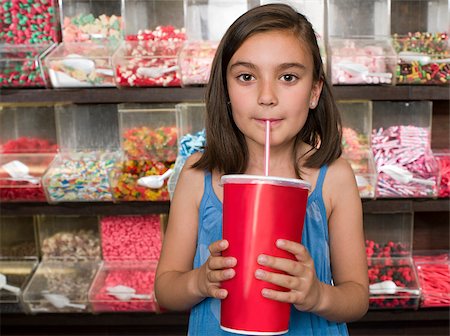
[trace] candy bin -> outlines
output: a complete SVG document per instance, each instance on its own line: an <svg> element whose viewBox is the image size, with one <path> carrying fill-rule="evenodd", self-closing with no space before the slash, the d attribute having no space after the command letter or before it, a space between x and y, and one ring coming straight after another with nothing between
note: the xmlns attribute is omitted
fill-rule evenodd
<svg viewBox="0 0 450 336"><path fill-rule="evenodd" d="M63 42L44 58L44 65L50 81L53 88L106 87L115 87L114 73L112 63L112 56L117 47L112 44L105 44L83 43Z"/></svg>
<svg viewBox="0 0 450 336"><path fill-rule="evenodd" d="M448 42L449 20L449 15L448 0L419 0L417 1L396 1L392 3L393 9L402 15L392 22L392 43L398 55L398 63L396 73L398 84L444 85L450 83L450 48Z"/></svg>
<svg viewBox="0 0 450 336"><path fill-rule="evenodd" d="M431 132L432 103L427 101L403 102L384 102L374 101L373 106L373 113L371 145L378 175L377 192L377 197L406 197L410 198L427 197L436 197L438 188L438 176L439 170L437 161L432 153L430 144Z"/></svg>
<svg viewBox="0 0 450 336"><path fill-rule="evenodd" d="M58 150L56 133L55 116L53 105L36 104L28 104L0 105L0 154L13 153L21 154L40 153L54 153Z"/></svg>
<svg viewBox="0 0 450 336"><path fill-rule="evenodd" d="M23 303L21 294L30 279L33 272L36 268L38 264L38 260L37 257L14 258L0 257L0 280L2 283L2 287L0 290L0 311L2 314L7 313L26 313L26 307Z"/></svg>
<svg viewBox="0 0 450 336"><path fill-rule="evenodd" d="M161 215L128 215L124 216L105 216L100 220L102 243L102 250L104 262L90 290L89 296L94 312L119 312L142 311L150 312L157 311L158 307L154 297L154 280L157 262L159 258L162 244Z"/></svg>
<svg viewBox="0 0 450 336"><path fill-rule="evenodd" d="M35 0L31 1L13 0L2 0L0 11L0 43L5 43L14 45L25 44L37 44L58 42L60 39L60 34L56 10L57 4L57 0Z"/></svg>
<svg viewBox="0 0 450 336"><path fill-rule="evenodd" d="M365 85L390 84L394 84L396 63L396 55L391 45L387 39L375 38L330 38L329 47L331 73L332 83L342 85L350 84Z"/></svg>
<svg viewBox="0 0 450 336"><path fill-rule="evenodd" d="M43 177L44 188L49 202L78 201L111 201L112 197L109 186L108 177L109 171L120 157L119 147L117 105L113 104L85 104L81 105L70 104L66 105L56 105L57 138L61 149Z"/></svg>
<svg viewBox="0 0 450 336"><path fill-rule="evenodd" d="M47 259L41 261L25 289L23 293L23 300L28 311L33 314L40 313L84 313L92 311L88 299L88 290L97 271L99 266L100 261L88 260L82 260L78 261L63 259Z"/></svg>
<svg viewBox="0 0 450 336"><path fill-rule="evenodd" d="M343 129L342 148L343 146L343 156L351 165L355 175L361 198L372 198L375 196L376 174L372 153L370 149L370 138L372 127L372 105L371 101L338 101L337 104L341 114Z"/></svg>
<svg viewBox="0 0 450 336"><path fill-rule="evenodd" d="M157 264L157 261L105 261L99 271L89 291L89 299L94 313L107 312L154 312L159 310L154 294L154 282Z"/></svg>
<svg viewBox="0 0 450 336"><path fill-rule="evenodd" d="M166 40L159 41L149 40L144 40L140 41L130 41L124 42L113 56L113 66L115 70L116 83L119 88L126 87L175 87L181 85L177 56L182 46L182 40L178 41Z"/></svg>
<svg viewBox="0 0 450 336"><path fill-rule="evenodd" d="M119 201L165 201L170 199L167 188L167 179L172 172L173 165L177 156L177 131L175 109L174 105L142 104L120 104L119 109L119 115L121 147L124 153L124 159L118 163L110 175L110 182L114 200Z"/></svg>
<svg viewBox="0 0 450 336"><path fill-rule="evenodd" d="M28 257L38 257L37 238L35 226L35 219L31 216L0 216L0 257L8 258L21 259Z"/></svg>
<svg viewBox="0 0 450 336"><path fill-rule="evenodd" d="M439 165L439 173L440 181L438 193L438 197L443 198L450 198L450 150L441 150L434 153Z"/></svg>
<svg viewBox="0 0 450 336"><path fill-rule="evenodd" d="M54 48L56 44L15 45L11 44L0 44L0 88L28 88L45 87L48 85L47 80L43 71L41 61L44 56Z"/></svg>
<svg viewBox="0 0 450 336"><path fill-rule="evenodd" d="M418 276L421 293L420 307L426 308L439 307L450 307L450 252L447 250L428 250L426 251L414 251L413 258Z"/></svg>
<svg viewBox="0 0 450 336"><path fill-rule="evenodd" d="M131 41L156 40L156 41L181 40L185 40L184 21L184 15L183 0L123 0L123 6L125 35L125 39Z"/></svg>
<svg viewBox="0 0 450 336"><path fill-rule="evenodd" d="M117 43L123 39L123 26L121 0L60 0L60 5L62 33L63 42L95 42L103 44L108 43Z"/></svg>
<svg viewBox="0 0 450 336"><path fill-rule="evenodd" d="M178 155L176 160L173 174L169 177L168 188L170 194L170 198L172 198L174 193L178 177L182 169L187 158L192 154L199 151L203 151L206 141L205 126L206 108L204 103L181 103L176 105L176 119L178 131Z"/></svg>
<svg viewBox="0 0 450 336"><path fill-rule="evenodd" d="M327 0L328 16L328 37L334 37L349 38L354 37L383 36L387 37L390 36L390 26L391 0L385 0L364 1L354 0Z"/></svg>
<svg viewBox="0 0 450 336"><path fill-rule="evenodd" d="M250 2L246 0L227 0L209 1L187 0L185 1L185 25L187 37L188 40L203 40L220 41L225 32L232 23L240 16L253 7L259 5L259 1Z"/></svg>
<svg viewBox="0 0 450 336"><path fill-rule="evenodd" d="M54 154L46 153L33 153L29 154L0 154L0 202L46 202L46 197L42 182L42 176L54 158Z"/></svg>
<svg viewBox="0 0 450 336"><path fill-rule="evenodd" d="M184 44L179 54L178 65L179 63L181 82L182 86L193 86L204 85L208 83L213 59L219 43L214 41L198 40L200 41L189 41Z"/></svg>

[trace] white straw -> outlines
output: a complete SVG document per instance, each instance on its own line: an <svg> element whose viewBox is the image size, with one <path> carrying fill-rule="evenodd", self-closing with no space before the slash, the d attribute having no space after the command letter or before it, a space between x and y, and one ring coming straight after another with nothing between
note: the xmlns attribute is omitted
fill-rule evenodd
<svg viewBox="0 0 450 336"><path fill-rule="evenodd" d="M265 140L265 176L269 176L269 167L270 147L270 120L266 120Z"/></svg>

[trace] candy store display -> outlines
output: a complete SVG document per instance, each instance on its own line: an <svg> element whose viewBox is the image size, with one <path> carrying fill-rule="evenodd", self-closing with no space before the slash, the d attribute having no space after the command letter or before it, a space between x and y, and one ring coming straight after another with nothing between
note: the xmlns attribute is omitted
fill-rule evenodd
<svg viewBox="0 0 450 336"><path fill-rule="evenodd" d="M203 85L207 84L209 80L212 62L218 46L218 42L212 41L205 41L189 41L185 43L180 52L178 61L180 70L181 82L182 86L188 86Z"/></svg>
<svg viewBox="0 0 450 336"><path fill-rule="evenodd" d="M387 37L391 35L390 29L391 5L391 0L385 0L363 1L355 0L327 0L327 18L328 36L333 37L350 38L348 37L386 36Z"/></svg>
<svg viewBox="0 0 450 336"><path fill-rule="evenodd" d="M109 172L114 166L119 157L119 153L93 151L86 152L61 153L57 155L42 179L47 197L48 202L60 202L75 201L79 202L106 201L112 201L112 197L109 186L108 176Z"/></svg>
<svg viewBox="0 0 450 336"><path fill-rule="evenodd" d="M0 105L0 153L54 153L58 150L56 135L55 115L53 105L36 104L28 104Z"/></svg>
<svg viewBox="0 0 450 336"><path fill-rule="evenodd" d="M62 38L64 42L90 42L107 43L109 42L116 43L123 39L123 24L121 2L120 0L98 0L94 1L86 0L60 0L60 5L62 32Z"/></svg>
<svg viewBox="0 0 450 336"><path fill-rule="evenodd" d="M52 260L42 260L25 289L22 296L28 311L32 313L84 313L92 311L88 299L88 291L91 284L99 267L99 261L75 261L51 259Z"/></svg>
<svg viewBox="0 0 450 336"><path fill-rule="evenodd" d="M0 42L0 88L27 88L46 87L48 83L44 74L41 61L44 56L55 47L55 44L41 44L29 45L1 44Z"/></svg>
<svg viewBox="0 0 450 336"><path fill-rule="evenodd" d="M22 216L18 217L10 216L2 216L0 218L0 257L20 259L27 257L38 257L37 240L37 236L35 228L35 222L33 216Z"/></svg>
<svg viewBox="0 0 450 336"><path fill-rule="evenodd" d="M31 277L32 273L38 265L38 261L37 257L15 258L8 258L0 257L0 279L3 285L0 289L0 313L26 313L26 308L23 304L21 294Z"/></svg>
<svg viewBox="0 0 450 336"><path fill-rule="evenodd" d="M373 102L373 128L371 140L371 146L378 175L377 190L377 197L437 197L439 166L431 150L431 125L432 103L426 101L404 102Z"/></svg>
<svg viewBox="0 0 450 336"><path fill-rule="evenodd" d="M162 222L160 215L124 215L122 216L105 216L101 218L100 223L101 240L103 260L108 261L125 261L130 260L139 261L152 260L157 261L160 255L162 242L161 231Z"/></svg>
<svg viewBox="0 0 450 336"><path fill-rule="evenodd" d="M438 197L443 198L450 198L450 150L446 150L444 151L439 151L434 153L436 159L439 165L439 173L440 181L438 193Z"/></svg>
<svg viewBox="0 0 450 336"><path fill-rule="evenodd" d="M411 257L405 258L374 258L368 259L368 266L369 288L370 293L369 300L369 309L416 309L419 307L420 295L420 291L414 265Z"/></svg>
<svg viewBox="0 0 450 336"><path fill-rule="evenodd" d="M154 294L154 285L157 261L125 261L105 261L99 271L89 291L89 298L94 312L154 312L159 310Z"/></svg>
<svg viewBox="0 0 450 336"><path fill-rule="evenodd" d="M112 56L117 47L112 44L105 44L83 43L63 42L45 57L44 64L51 84L53 88L105 87L115 87L115 82L114 73L112 63Z"/></svg>
<svg viewBox="0 0 450 336"><path fill-rule="evenodd" d="M415 251L413 258L416 269L421 290L421 296L420 307L426 308L435 307L446 307L450 306L450 255L449 251L438 250L428 251Z"/></svg>
<svg viewBox="0 0 450 336"><path fill-rule="evenodd" d="M393 34L392 43L398 55L398 63L396 71L397 81L398 84L447 84L450 82L450 46L448 42L448 33L441 33L417 32L406 35Z"/></svg>
<svg viewBox="0 0 450 336"><path fill-rule="evenodd" d="M42 177L54 158L55 154L39 154L33 153L31 154L0 154L0 201L5 202L46 202L46 197L42 182Z"/></svg>
<svg viewBox="0 0 450 336"><path fill-rule="evenodd" d="M348 38L344 39L332 38L329 42L329 51L331 62L331 77L332 83L341 85L348 84L368 85L385 84L394 84L395 75L396 57L395 52L387 39L354 38L350 39Z"/></svg>
<svg viewBox="0 0 450 336"><path fill-rule="evenodd" d="M2 0L0 8L0 43L5 43L17 45L22 44L37 44L58 42L60 39L60 34L56 12L57 4L57 0L35 0L31 1L23 0Z"/></svg>

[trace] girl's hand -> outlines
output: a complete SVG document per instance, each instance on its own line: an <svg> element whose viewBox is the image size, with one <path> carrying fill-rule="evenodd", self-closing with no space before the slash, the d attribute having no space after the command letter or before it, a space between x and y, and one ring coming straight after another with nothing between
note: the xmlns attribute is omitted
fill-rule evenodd
<svg viewBox="0 0 450 336"><path fill-rule="evenodd" d="M219 299L223 299L227 297L228 293L227 290L220 288L220 282L226 280L233 278L235 275L235 271L231 267L236 266L237 260L233 257L222 257L221 252L227 249L229 245L228 240L220 240L210 244L209 247L210 255L206 262L201 267L199 271L198 284L200 292L203 297L211 297Z"/></svg>
<svg viewBox="0 0 450 336"><path fill-rule="evenodd" d="M280 239L276 242L277 247L293 254L296 260L274 257L262 254L258 258L258 263L264 266L285 272L287 274L282 274L266 271L258 268L255 273L256 278L285 288L289 290L285 292L264 288L262 291L262 295L267 298L278 301L292 303L298 310L311 312L319 305L321 296L321 283L317 278L313 260L304 246L295 242Z"/></svg>

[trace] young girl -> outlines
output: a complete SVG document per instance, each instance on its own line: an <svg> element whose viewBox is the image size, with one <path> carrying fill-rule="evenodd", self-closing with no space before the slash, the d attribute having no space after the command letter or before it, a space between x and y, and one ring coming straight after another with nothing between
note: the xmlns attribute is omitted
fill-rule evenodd
<svg viewBox="0 0 450 336"><path fill-rule="evenodd" d="M220 284L235 275L236 258L220 256L229 243L222 239L222 207L223 189L219 182L222 175L233 173L264 175L265 122L269 119L271 128L270 175L307 180L312 186L308 199L302 242L278 240L277 247L295 255L295 261L264 255L258 256L258 263L286 273L282 274L257 269L255 278L287 288L287 292L264 289L261 294L268 299L292 303L289 335L348 335L345 321L357 320L366 313L368 306L368 277L363 235L361 202L352 169L344 159L340 158L341 128L339 115L326 79L314 31L305 17L286 5L274 4L254 8L236 20L225 34L216 53L206 96L207 119L206 124L207 145L203 154L197 153L189 158L180 175L171 205L169 221L156 277L156 296L160 305L171 310L190 310L189 335L228 335L220 326L220 301L229 294Z"/></svg>

